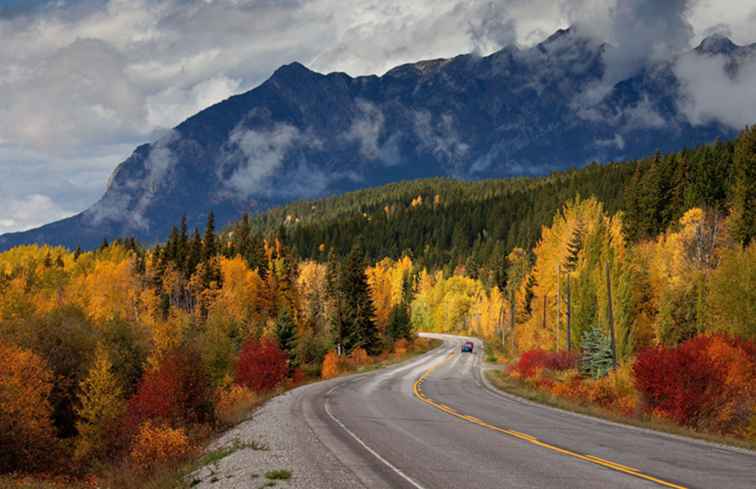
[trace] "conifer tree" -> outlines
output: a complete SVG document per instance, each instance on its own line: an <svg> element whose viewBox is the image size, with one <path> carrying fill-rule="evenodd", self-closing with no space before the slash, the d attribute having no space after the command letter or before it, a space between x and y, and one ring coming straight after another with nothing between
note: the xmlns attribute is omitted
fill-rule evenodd
<svg viewBox="0 0 756 489"><path fill-rule="evenodd" d="M288 309L284 307L280 311L276 321L276 334L279 346L283 351L287 353L289 362L289 373L291 374L294 368L298 366L296 347L297 339L297 332L296 325Z"/></svg>
<svg viewBox="0 0 756 489"><path fill-rule="evenodd" d="M579 259L580 253L583 247L583 241L585 233L585 227L582 220L578 219L567 246L568 250L568 254L566 259L565 268L566 271L571 272L576 270Z"/></svg>
<svg viewBox="0 0 756 489"><path fill-rule="evenodd" d="M381 348L380 340L374 320L375 313L373 303L369 291L369 287L365 271L366 263L360 247L356 245L347 257L340 271L338 292L341 310L340 314L342 325L345 329L343 335L345 351L350 352L356 348L362 347L370 354L377 354Z"/></svg>
<svg viewBox="0 0 756 489"><path fill-rule="evenodd" d="M195 228L191 239L187 247L186 260L184 267L186 278L188 278L196 271L197 267L202 261L203 245L199 230Z"/></svg>
<svg viewBox="0 0 756 489"><path fill-rule="evenodd" d="M732 191L732 219L731 232L736 241L745 247L751 242L756 234L756 126L743 130L737 141L734 156L734 185Z"/></svg>

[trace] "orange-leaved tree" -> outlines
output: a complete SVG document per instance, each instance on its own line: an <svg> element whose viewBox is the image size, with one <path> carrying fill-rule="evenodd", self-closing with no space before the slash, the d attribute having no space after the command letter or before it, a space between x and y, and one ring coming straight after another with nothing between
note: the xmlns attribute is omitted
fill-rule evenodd
<svg viewBox="0 0 756 489"><path fill-rule="evenodd" d="M55 436L51 419L52 409L49 399L52 388L53 375L43 359L34 353L0 341L0 419L0 473L33 469L43 469L45 462L51 459L53 455L51 448L55 446Z"/></svg>

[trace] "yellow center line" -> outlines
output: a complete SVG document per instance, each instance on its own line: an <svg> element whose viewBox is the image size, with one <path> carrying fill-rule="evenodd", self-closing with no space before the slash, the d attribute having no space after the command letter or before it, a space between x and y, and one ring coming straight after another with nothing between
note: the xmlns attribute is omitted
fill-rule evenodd
<svg viewBox="0 0 756 489"><path fill-rule="evenodd" d="M413 385L413 393L420 400L447 414L496 432L520 439L531 444L542 447L561 454L632 476L653 482L659 485L675 489L687 489L686 487L645 474L638 469L592 455L582 454L541 441L531 435L517 431L500 427L483 421L476 417L463 414L448 406L430 398L422 391L421 385L437 367L446 362L455 355L451 351L442 361L425 371Z"/></svg>

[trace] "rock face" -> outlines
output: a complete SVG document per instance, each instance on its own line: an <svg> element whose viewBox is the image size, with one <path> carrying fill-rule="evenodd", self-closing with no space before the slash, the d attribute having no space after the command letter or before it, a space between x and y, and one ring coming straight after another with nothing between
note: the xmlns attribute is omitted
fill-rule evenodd
<svg viewBox="0 0 756 489"><path fill-rule="evenodd" d="M251 91L230 98L192 116L156 142L141 146L115 169L102 200L76 216L28 231L0 236L0 250L23 243L40 242L92 249L106 239L129 235L150 243L166 237L168 229L186 213L190 225L202 226L211 208L221 226L246 211L257 211L294 199L311 198L406 179L441 176L471 179L541 174L590 162L642 157L657 150L670 151L734 135L734 130L716 123L690 124L680 108L681 84L674 74L674 60L647 66L628 78L609 85L605 79L605 54L612 47L587 39L570 29L559 31L540 44L528 49L509 47L483 58L472 54L399 66L380 76L351 77L343 73L319 74L298 63L282 66L267 81ZM754 46L741 47L720 36L711 36L687 56L726 56L728 71L736 72L739 61L755 54Z"/></svg>

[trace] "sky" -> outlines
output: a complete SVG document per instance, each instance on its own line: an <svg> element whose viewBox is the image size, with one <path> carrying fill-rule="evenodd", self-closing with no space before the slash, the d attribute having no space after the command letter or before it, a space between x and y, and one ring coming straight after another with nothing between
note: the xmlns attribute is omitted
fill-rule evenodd
<svg viewBox="0 0 756 489"><path fill-rule="evenodd" d="M279 66L296 60L319 72L343 71L351 75L380 74L399 64L472 52L486 55L508 45L531 46L564 26L578 25L582 31L616 46L605 81L619 80L645 62L689 50L711 33L724 33L740 45L756 42L756 0L349 0L0 0L0 233L27 229L79 212L101 197L111 172L138 144L153 141L196 111L261 84ZM703 121L715 117L735 127L756 111L756 83L733 85L715 64L687 63L677 72L690 80L691 102L686 109L691 120ZM711 92L737 89L751 104L733 98L725 107L709 104Z"/></svg>

